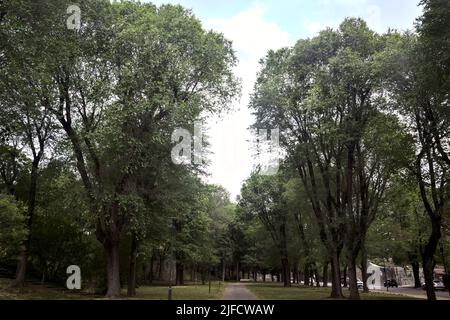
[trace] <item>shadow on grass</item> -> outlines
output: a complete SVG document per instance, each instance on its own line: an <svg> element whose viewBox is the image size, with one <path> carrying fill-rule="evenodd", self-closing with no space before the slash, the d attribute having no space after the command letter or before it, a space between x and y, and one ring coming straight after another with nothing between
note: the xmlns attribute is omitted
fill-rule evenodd
<svg viewBox="0 0 450 320"><path fill-rule="evenodd" d="M282 284L274 283L269 283L247 283L248 289L252 291L256 296L262 300L337 300L330 298L331 288L301 286L293 284L292 287L284 288ZM418 300L408 296L385 294L376 292L364 293L360 292L361 298L363 300ZM348 297L348 289L344 288L343 289L344 296Z"/></svg>

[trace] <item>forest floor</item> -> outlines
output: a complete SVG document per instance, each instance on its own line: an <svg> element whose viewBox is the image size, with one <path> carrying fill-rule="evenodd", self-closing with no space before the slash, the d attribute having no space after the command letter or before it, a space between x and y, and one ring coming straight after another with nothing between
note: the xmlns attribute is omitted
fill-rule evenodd
<svg viewBox="0 0 450 320"><path fill-rule="evenodd" d="M316 287L307 287L295 285L289 288L285 288L279 283L266 282L266 283L261 282L259 283L248 283L247 288L261 300L321 300L330 299L330 288ZM379 292L361 293L361 300L416 300L417 298L399 294L394 295ZM344 295L348 295L348 290L343 289Z"/></svg>
<svg viewBox="0 0 450 320"><path fill-rule="evenodd" d="M10 285L13 280L0 278L0 300L89 300L104 299L104 295L95 294L84 292L75 292L59 287L53 286L49 284L41 284L29 282L22 289L11 288ZM209 284L203 285L199 283L188 283L184 286L177 286L172 288L172 300L219 300L224 296L225 284L217 282L211 282L211 292L209 292ZM137 295L131 299L142 300L168 300L168 285L156 285L154 286L142 286L136 289ZM123 299L129 299L126 296L126 287L122 292Z"/></svg>

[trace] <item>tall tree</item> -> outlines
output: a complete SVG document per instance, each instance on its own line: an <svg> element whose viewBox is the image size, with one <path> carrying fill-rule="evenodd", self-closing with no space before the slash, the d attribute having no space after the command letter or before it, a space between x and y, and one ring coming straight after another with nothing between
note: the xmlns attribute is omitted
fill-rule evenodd
<svg viewBox="0 0 450 320"><path fill-rule="evenodd" d="M383 65L380 56L384 48L384 39L369 29L362 19L346 19L336 31L326 29L318 37L308 40L300 40L294 48L270 52L263 63L263 70L258 78L252 103L256 116L256 126L282 127L285 131L281 141L287 151L289 160L296 167L313 209L320 232L320 237L328 251L332 264L332 297L342 297L340 282L340 252L345 248L350 284L350 298L359 299L356 274L356 259L364 243L365 235L377 211L378 205L390 176L395 170L393 164L398 164L390 155L406 138L400 133L402 129L395 118L382 114L387 105L381 84ZM395 134L391 142L386 133ZM383 135L383 139L378 138L379 133Z"/></svg>
<svg viewBox="0 0 450 320"><path fill-rule="evenodd" d="M285 287L291 287L291 277L290 266L288 257L287 242L287 229L288 213L287 202L284 195L285 189L282 175L270 176L262 176L254 172L244 185L241 192L242 196L239 202L238 210L241 210L250 217L257 217L266 228L279 252L281 264L283 282Z"/></svg>

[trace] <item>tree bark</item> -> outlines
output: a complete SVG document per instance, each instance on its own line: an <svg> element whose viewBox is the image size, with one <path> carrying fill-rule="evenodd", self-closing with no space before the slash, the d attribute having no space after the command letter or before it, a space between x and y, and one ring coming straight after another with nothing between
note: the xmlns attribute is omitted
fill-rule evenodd
<svg viewBox="0 0 450 320"><path fill-rule="evenodd" d="M298 264L296 263L294 264L293 273L293 282L297 284L299 283L298 274Z"/></svg>
<svg viewBox="0 0 450 320"><path fill-rule="evenodd" d="M369 288L367 284L368 276L367 270L368 264L367 256L367 252L366 247L364 242L361 247L361 268L363 287L363 291L364 293L368 293L369 292Z"/></svg>
<svg viewBox="0 0 450 320"><path fill-rule="evenodd" d="M348 253L348 269L349 285L350 297L348 297L352 300L360 300L359 290L358 289L357 284L356 263L356 258L353 252Z"/></svg>
<svg viewBox="0 0 450 320"><path fill-rule="evenodd" d="M328 287L328 267L329 263L328 261L324 263L323 270L322 275L323 273L323 287Z"/></svg>
<svg viewBox="0 0 450 320"><path fill-rule="evenodd" d="M341 284L345 287L348 287L347 276L348 278L347 270L348 272L348 266L345 266L343 272L343 284Z"/></svg>
<svg viewBox="0 0 450 320"><path fill-rule="evenodd" d="M175 280L176 285L184 285L184 266L182 263L178 262L176 262L176 282Z"/></svg>
<svg viewBox="0 0 450 320"><path fill-rule="evenodd" d="M310 282L309 267L309 266L307 263L304 267L304 286L309 286Z"/></svg>
<svg viewBox="0 0 450 320"><path fill-rule="evenodd" d="M340 266L339 252L334 252L332 255L331 259L332 289L331 294L331 298L337 298L335 299L343 298L341 283Z"/></svg>
<svg viewBox="0 0 450 320"><path fill-rule="evenodd" d="M130 298L136 296L136 263L138 251L138 243L135 237L133 235L132 239L131 248L130 262L129 271L128 286L128 290L127 294Z"/></svg>
<svg viewBox="0 0 450 320"><path fill-rule="evenodd" d="M148 274L148 278L149 284L151 284L153 283L154 275L154 264L155 258L153 252L150 260L150 269Z"/></svg>
<svg viewBox="0 0 450 320"><path fill-rule="evenodd" d="M22 245L22 249L19 255L18 260L15 279L12 285L14 287L20 287L24 286L25 281L29 250L31 242L32 232L32 227L36 203L36 199L37 185L39 166L42 150L37 157L33 160L30 181L29 200L28 198L27 227L28 233L26 238Z"/></svg>
<svg viewBox="0 0 450 320"><path fill-rule="evenodd" d="M283 283L284 287L290 287L291 285L290 272L290 268L287 256L283 256L281 260L282 266L282 271Z"/></svg>
<svg viewBox="0 0 450 320"><path fill-rule="evenodd" d="M419 288L421 287L420 274L420 266L418 261L414 261L413 260L412 265L414 280L414 286L415 288Z"/></svg>
<svg viewBox="0 0 450 320"><path fill-rule="evenodd" d="M432 222L432 232L422 254L423 264L423 269L426 289L427 295L428 300L435 301L436 297L433 280L434 280L434 256L441 234L440 225L441 227L441 221L440 217L435 217Z"/></svg>
<svg viewBox="0 0 450 320"><path fill-rule="evenodd" d="M107 255L107 287L108 285L106 296L109 298L120 298L120 292L121 288L120 283L120 274L119 270L120 266L119 257L119 241L107 240L104 244L104 248Z"/></svg>

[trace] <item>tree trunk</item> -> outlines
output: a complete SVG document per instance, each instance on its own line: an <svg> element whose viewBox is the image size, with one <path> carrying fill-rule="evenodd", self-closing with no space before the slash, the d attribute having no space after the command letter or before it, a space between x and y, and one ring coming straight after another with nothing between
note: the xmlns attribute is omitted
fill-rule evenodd
<svg viewBox="0 0 450 320"><path fill-rule="evenodd" d="M345 266L343 272L343 285L344 287L348 287L347 278L348 274L347 276L347 272L348 266Z"/></svg>
<svg viewBox="0 0 450 320"><path fill-rule="evenodd" d="M12 285L14 287L23 287L25 282L26 269L28 258L28 252L26 248L23 248L20 253L19 253L15 279ZM24 244L24 246L28 247L29 246Z"/></svg>
<svg viewBox="0 0 450 320"><path fill-rule="evenodd" d="M127 294L130 298L136 296L136 263L138 251L138 244L136 239L133 235L132 239L131 248L130 262L129 271L128 286L128 290Z"/></svg>
<svg viewBox="0 0 450 320"><path fill-rule="evenodd" d="M296 263L294 264L293 273L293 282L297 284L298 284L298 264Z"/></svg>
<svg viewBox="0 0 450 320"><path fill-rule="evenodd" d="M161 281L163 277L164 267L164 262L163 255L161 254L159 254L158 269L158 280Z"/></svg>
<svg viewBox="0 0 450 320"><path fill-rule="evenodd" d="M357 284L356 263L356 258L352 251L348 255L348 271L349 283L350 299L353 300L360 300L359 290L358 289Z"/></svg>
<svg viewBox="0 0 450 320"><path fill-rule="evenodd" d="M202 268L201 273L201 279L202 285L205 285L206 283L206 275L204 270Z"/></svg>
<svg viewBox="0 0 450 320"><path fill-rule="evenodd" d="M282 266L282 271L283 283L284 287L290 287L291 285L290 272L290 268L289 264L288 259L287 257L283 257L281 260Z"/></svg>
<svg viewBox="0 0 450 320"><path fill-rule="evenodd" d="M363 287L363 291L364 293L368 293L369 292L369 288L367 283L368 277L367 269L368 265L367 256L367 252L366 247L364 242L361 247L361 268Z"/></svg>
<svg viewBox="0 0 450 320"><path fill-rule="evenodd" d="M106 296L109 298L120 298L120 292L121 288L120 283L120 274L119 267L120 269L119 252L119 241L110 241L106 240L104 244L104 248L107 255L107 291Z"/></svg>
<svg viewBox="0 0 450 320"><path fill-rule="evenodd" d="M309 282L310 278L309 273L309 267L307 263L304 268L304 286L309 286Z"/></svg>
<svg viewBox="0 0 450 320"><path fill-rule="evenodd" d="M148 275L148 279L150 284L154 283L153 282L154 276L154 262L155 258L153 252L150 260L150 269Z"/></svg>
<svg viewBox="0 0 450 320"><path fill-rule="evenodd" d="M27 218L27 229L28 233L26 238L22 245L22 249L20 253L18 258L18 262L16 272L16 276L15 280L11 286L17 287L21 287L25 284L26 271L30 246L31 242L32 230L32 226L36 203L36 196L39 164L40 160L40 156L33 160L30 181L30 186L28 203Z"/></svg>
<svg viewBox="0 0 450 320"><path fill-rule="evenodd" d="M427 296L428 300L435 301L436 297L433 280L434 280L434 256L439 240L441 237L441 221L440 217L435 217L432 221L432 231L430 236L428 242L425 247L422 254L423 264L423 269L425 281Z"/></svg>
<svg viewBox="0 0 450 320"><path fill-rule="evenodd" d="M320 284L319 273L317 269L317 267L315 267L314 272L316 283L316 287L320 287Z"/></svg>
<svg viewBox="0 0 450 320"><path fill-rule="evenodd" d="M176 285L184 285L184 266L182 263L176 262L176 282L175 280Z"/></svg>
<svg viewBox="0 0 450 320"><path fill-rule="evenodd" d="M328 287L328 267L329 263L328 261L324 263L323 270L322 275L323 273L323 287Z"/></svg>
<svg viewBox="0 0 450 320"><path fill-rule="evenodd" d="M225 282L225 278L226 270L225 260L223 258L222 261L222 282Z"/></svg>
<svg viewBox="0 0 450 320"><path fill-rule="evenodd" d="M339 253L335 252L332 254L331 265L332 273L331 271L332 279L332 285L331 298L340 299L338 298L343 298L341 283L340 270L340 266Z"/></svg>
<svg viewBox="0 0 450 320"><path fill-rule="evenodd" d="M420 274L420 266L418 261L413 261L412 264L413 274L414 278L415 288L419 288L421 287Z"/></svg>

